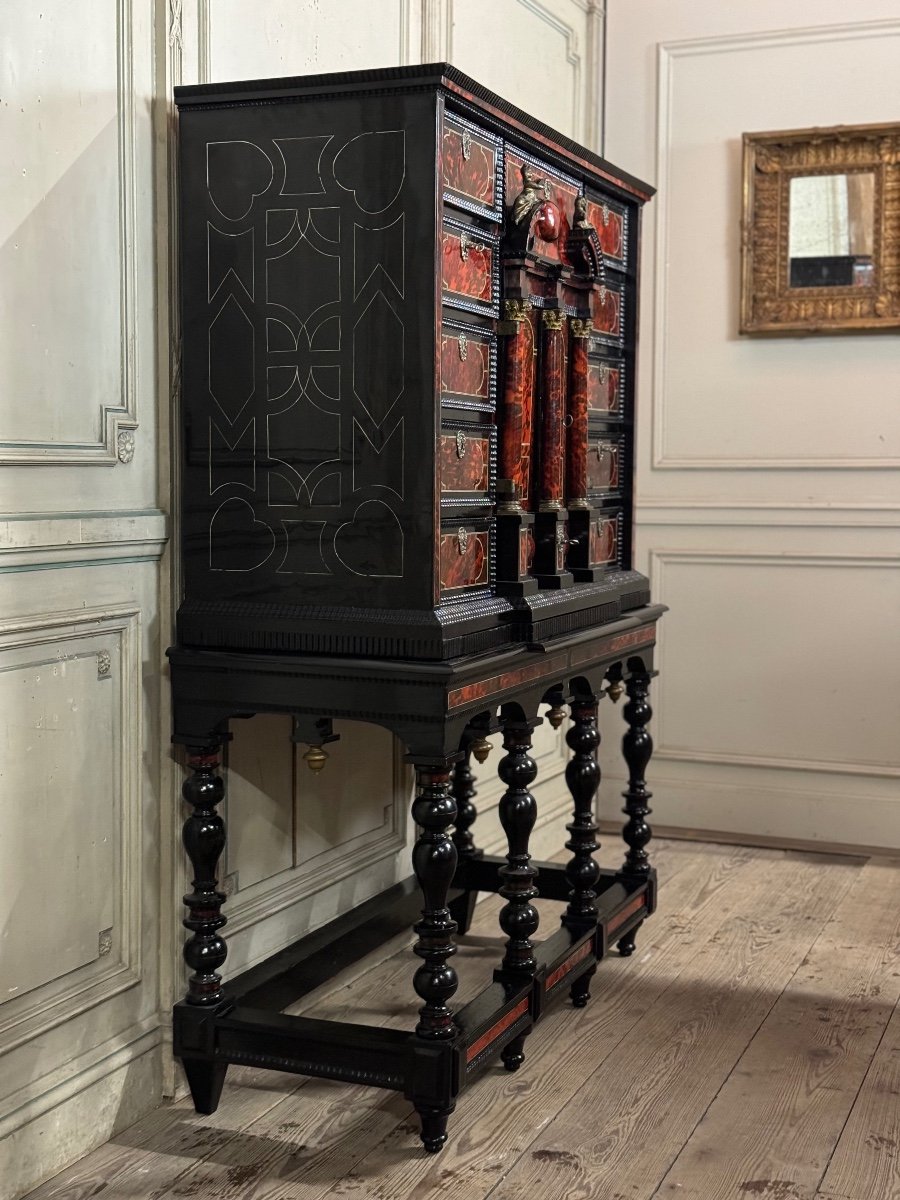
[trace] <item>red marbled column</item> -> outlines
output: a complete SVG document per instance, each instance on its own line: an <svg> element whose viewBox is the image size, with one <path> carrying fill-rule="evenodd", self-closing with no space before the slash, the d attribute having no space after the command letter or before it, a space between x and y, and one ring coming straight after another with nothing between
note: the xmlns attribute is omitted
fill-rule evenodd
<svg viewBox="0 0 900 1200"><path fill-rule="evenodd" d="M568 422L566 449L566 480L567 508L589 508L587 497L588 388L588 347L591 328L590 320L571 319L570 324L571 337L570 346L569 387L567 396Z"/></svg>
<svg viewBox="0 0 900 1200"><path fill-rule="evenodd" d="M499 478L510 479L515 484L518 506L526 510L530 508L530 485L534 403L534 336L532 326L528 318L529 304L527 300L513 300L505 301L505 318L516 323L516 332L506 338L504 387L499 440Z"/></svg>
<svg viewBox="0 0 900 1200"><path fill-rule="evenodd" d="M541 511L554 511L563 507L563 483L565 448L564 426L565 390L565 315L557 310L545 309L543 313L543 353L541 398L542 402L540 438L538 502Z"/></svg>

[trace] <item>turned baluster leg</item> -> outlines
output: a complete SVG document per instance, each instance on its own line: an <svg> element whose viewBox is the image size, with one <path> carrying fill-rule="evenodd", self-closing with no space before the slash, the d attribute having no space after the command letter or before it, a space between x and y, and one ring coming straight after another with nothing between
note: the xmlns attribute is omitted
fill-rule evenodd
<svg viewBox="0 0 900 1200"><path fill-rule="evenodd" d="M219 969L226 960L227 946L219 931L227 921L220 911L226 896L217 889L217 865L225 846L225 823L215 809L224 797L224 783L219 773L219 748L215 745L188 750L187 764L192 773L183 785L182 796L192 809L183 826L182 838L193 872L192 891L183 898L189 914L182 922L191 933L183 948L184 959L191 971L186 998L187 1005L213 1007L224 1000ZM224 1082L227 1065L195 1058L184 1058L183 1063L196 1109L202 1113L214 1113Z"/></svg>
<svg viewBox="0 0 900 1200"><path fill-rule="evenodd" d="M629 817L623 831L623 838L628 847L622 870L626 874L639 880L648 877L650 870L649 857L645 848L653 835L645 818L650 814L649 801L652 795L646 787L645 772L653 751L653 740L646 727L653 713L648 701L649 675L644 672L634 672L626 682L628 700L624 707L624 714L628 727L622 742L623 754L629 770L628 788L623 794L625 801L624 813ZM618 942L618 949L624 957L633 953L639 924Z"/></svg>
<svg viewBox="0 0 900 1200"><path fill-rule="evenodd" d="M499 762L498 773L507 789L500 801L499 816L508 841L507 865L498 869L503 881L498 893L507 901L499 914L499 922L507 940L501 971L517 975L533 975L536 967L532 937L538 928L539 914L531 902L538 894L534 881L537 871L531 864L529 841L537 816L536 801L528 788L537 775L537 767L530 755L533 723L505 722L503 747L507 753ZM507 1044L501 1055L507 1070L515 1071L524 1060L524 1034Z"/></svg>
<svg viewBox="0 0 900 1200"><path fill-rule="evenodd" d="M461 878L465 887L465 861L482 856L474 841L471 829L477 817L477 810L472 801L476 794L475 777L471 769L472 748L469 742L464 740L464 757L453 766L452 791L456 801L457 813L452 840L456 847ZM474 910L478 895L477 891L466 890L450 905L452 918L456 921L459 933L463 935L467 933L474 915Z"/></svg>
<svg viewBox="0 0 900 1200"><path fill-rule="evenodd" d="M598 698L593 697L575 700L571 706L572 723L566 734L566 741L573 754L566 765L565 778L574 803L573 819L566 827L571 837L564 845L573 855L566 867L566 876L571 888L569 903L562 919L564 925L576 932L584 932L596 926L598 915L595 888L601 871L593 855L599 848L596 838L598 827L594 819L593 806L601 775L597 754L600 738L597 722ZM590 980L595 971L588 971L572 985L570 994L575 1007L585 1007L589 998Z"/></svg>
<svg viewBox="0 0 900 1200"><path fill-rule="evenodd" d="M457 817L457 806L450 789L450 773L447 767L416 766L417 793L412 806L412 818L421 831L413 849L413 868L423 895L423 914L413 930L418 936L413 951L423 961L416 971L413 982L416 993L423 1001L415 1031L419 1038L430 1042L452 1039L457 1032L447 1003L456 991L458 981L456 971L446 962L456 951L453 936L457 928L447 905L448 891L457 866L457 850L447 831ZM422 1121L422 1140L427 1152L437 1152L445 1142L447 1121L452 1106L443 1108L416 1106Z"/></svg>

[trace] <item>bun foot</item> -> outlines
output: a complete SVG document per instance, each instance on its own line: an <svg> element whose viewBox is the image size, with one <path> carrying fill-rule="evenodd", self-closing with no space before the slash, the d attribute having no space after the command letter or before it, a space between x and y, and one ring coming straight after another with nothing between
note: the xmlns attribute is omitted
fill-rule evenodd
<svg viewBox="0 0 900 1200"><path fill-rule="evenodd" d="M430 1154L438 1153L447 1141L447 1135L446 1131L450 1110L432 1109L418 1109L421 1120L421 1138L425 1151Z"/></svg>
<svg viewBox="0 0 900 1200"><path fill-rule="evenodd" d="M524 1036L519 1036L511 1041L501 1052L501 1056L505 1069L510 1072L516 1072L524 1061L525 1056L523 1052L524 1042Z"/></svg>
<svg viewBox="0 0 900 1200"><path fill-rule="evenodd" d="M632 955L635 949L635 939L641 923L639 923L636 927L618 941L617 946L619 953L622 957L628 957Z"/></svg>
<svg viewBox="0 0 900 1200"><path fill-rule="evenodd" d="M585 1008L590 998L590 988L591 980L595 972L594 970L590 970L578 978L573 984L570 990L570 996L572 1003L575 1008Z"/></svg>

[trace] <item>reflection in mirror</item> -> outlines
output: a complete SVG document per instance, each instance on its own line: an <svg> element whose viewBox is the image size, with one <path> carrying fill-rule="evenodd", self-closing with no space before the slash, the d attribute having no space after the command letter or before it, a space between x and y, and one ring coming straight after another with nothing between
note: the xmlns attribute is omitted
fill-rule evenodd
<svg viewBox="0 0 900 1200"><path fill-rule="evenodd" d="M874 285L874 193L875 175L871 172L855 172L847 174L826 174L793 177L790 181L788 274L790 287L865 287Z"/></svg>

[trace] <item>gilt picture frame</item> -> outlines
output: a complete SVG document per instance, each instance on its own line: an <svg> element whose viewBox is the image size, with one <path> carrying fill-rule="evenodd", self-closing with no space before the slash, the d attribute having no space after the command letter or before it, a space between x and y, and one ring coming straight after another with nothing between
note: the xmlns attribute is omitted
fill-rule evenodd
<svg viewBox="0 0 900 1200"><path fill-rule="evenodd" d="M743 207L741 237L741 293L739 333L747 335L787 335L848 333L900 329L900 124L886 123L743 134Z"/></svg>

